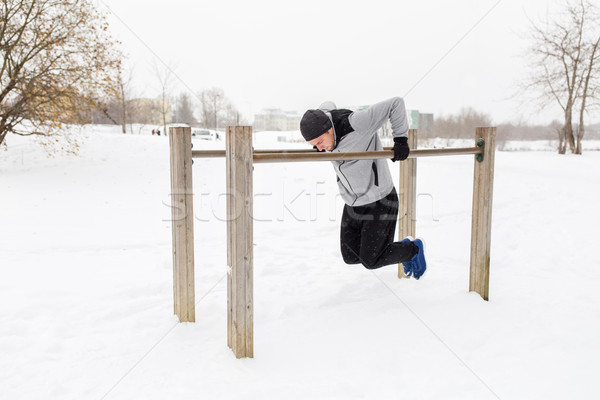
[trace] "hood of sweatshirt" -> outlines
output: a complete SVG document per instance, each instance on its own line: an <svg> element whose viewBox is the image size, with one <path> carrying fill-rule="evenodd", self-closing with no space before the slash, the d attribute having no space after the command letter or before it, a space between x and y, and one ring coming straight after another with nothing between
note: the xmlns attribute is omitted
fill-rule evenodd
<svg viewBox="0 0 600 400"><path fill-rule="evenodd" d="M345 135L354 131L349 121L349 116L354 112L347 109L337 109L336 105L331 101L324 101L318 108L324 112L331 120L334 131L334 141L336 148L340 141Z"/></svg>

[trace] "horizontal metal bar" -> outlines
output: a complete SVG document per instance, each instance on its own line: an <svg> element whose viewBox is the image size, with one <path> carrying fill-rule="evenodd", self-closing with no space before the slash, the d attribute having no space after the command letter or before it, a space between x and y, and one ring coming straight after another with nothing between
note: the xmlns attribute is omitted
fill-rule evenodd
<svg viewBox="0 0 600 400"><path fill-rule="evenodd" d="M225 150L192 150L192 158L214 158L225 157Z"/></svg>
<svg viewBox="0 0 600 400"><path fill-rule="evenodd" d="M225 150L192 150L192 158L212 158L225 157ZM272 154L305 153L313 153L317 152L313 149L291 149L287 150L286 149L282 150L255 150L254 154ZM392 149L391 148L384 148L386 149Z"/></svg>
<svg viewBox="0 0 600 400"><path fill-rule="evenodd" d="M254 151L254 154L258 153L263 154L269 154L276 153L274 154L305 153L316 153L318 152L314 149L292 149L268 150L264 150L260 149ZM383 150L391 150L394 148L390 147L383 147Z"/></svg>
<svg viewBox="0 0 600 400"><path fill-rule="evenodd" d="M255 152L253 158L254 163L296 162L356 160L391 159L394 154L392 150L383 150L385 151L363 152L342 152L338 153L320 152L301 153L297 152L281 153L261 153ZM409 158L415 158L454 155L482 154L484 148L480 147L474 147L470 148L431 149L419 149L411 150Z"/></svg>
<svg viewBox="0 0 600 400"><path fill-rule="evenodd" d="M214 158L225 157L225 150L192 150L192 158ZM294 149L272 150L264 150L260 149L254 151L254 154L270 154L309 153L316 153L315 149ZM391 150L393 147L384 147L384 150Z"/></svg>
<svg viewBox="0 0 600 400"><path fill-rule="evenodd" d="M324 161L343 160L363 160L393 158L393 153L390 148L386 148L386 150L370 152L346 152L342 153L318 152L311 149L289 150L255 150L253 159L255 163L296 162ZM453 155L482 154L484 148L480 147L472 147L468 148L425 149L419 149L411 150L409 158L429 157ZM192 150L192 158L214 158L225 157L225 150Z"/></svg>

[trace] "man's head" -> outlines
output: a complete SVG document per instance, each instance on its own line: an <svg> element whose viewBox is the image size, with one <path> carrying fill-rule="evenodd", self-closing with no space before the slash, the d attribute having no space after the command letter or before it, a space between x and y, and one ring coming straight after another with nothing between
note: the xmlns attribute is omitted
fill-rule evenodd
<svg viewBox="0 0 600 400"><path fill-rule="evenodd" d="M300 129L304 139L312 145L317 147L320 151L324 149L329 151L333 150L335 144L332 123L329 117L321 109L310 109L304 114L300 123Z"/></svg>
<svg viewBox="0 0 600 400"><path fill-rule="evenodd" d="M309 141L309 143L320 151L326 150L331 152L335 147L334 130L332 126L327 132L314 139Z"/></svg>

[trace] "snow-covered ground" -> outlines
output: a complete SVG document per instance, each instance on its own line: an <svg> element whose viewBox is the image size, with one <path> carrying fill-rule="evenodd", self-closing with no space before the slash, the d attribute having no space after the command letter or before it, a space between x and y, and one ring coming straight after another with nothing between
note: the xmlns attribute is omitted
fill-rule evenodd
<svg viewBox="0 0 600 400"><path fill-rule="evenodd" d="M598 251L600 153L587 152L582 156L560 156L550 152L498 152L496 157L489 303L468 290L473 157L469 156L419 159L417 231L427 242L429 270L421 281L396 279L396 266L372 271L344 264L337 248L341 207L332 167L326 163L267 164L255 165L255 359L236 360L226 344L226 260L224 210L224 159L195 160L194 168L195 201L196 323L179 324L173 312L168 138L145 135L121 135L114 128L87 132L78 157L60 154L48 159L42 149L23 140L0 152L0 399L424 399L600 399L600 258ZM306 147L256 133L256 148ZM222 143L196 140L194 149L223 147ZM398 166L389 162L394 176Z"/></svg>

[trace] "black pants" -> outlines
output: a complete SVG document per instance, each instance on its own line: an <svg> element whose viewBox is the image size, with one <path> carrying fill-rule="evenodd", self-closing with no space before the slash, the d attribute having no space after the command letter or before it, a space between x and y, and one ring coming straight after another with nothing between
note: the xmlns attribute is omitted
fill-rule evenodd
<svg viewBox="0 0 600 400"><path fill-rule="evenodd" d="M393 242L398 212L398 198L395 188L386 197L376 202L361 206L354 207L346 205L344 207L341 224L341 233L340 237L342 257L347 264L356 264L361 263L368 269L375 269L387 265L400 263L411 259L418 251L418 247L411 243L405 243Z"/></svg>

